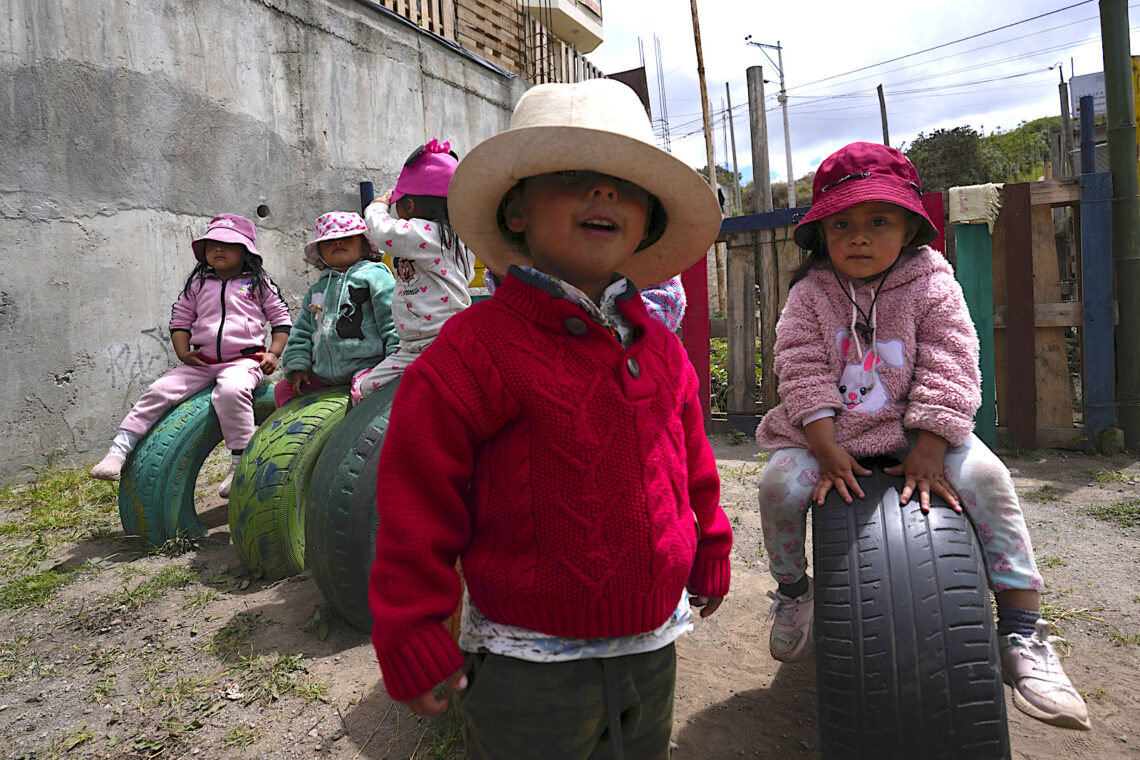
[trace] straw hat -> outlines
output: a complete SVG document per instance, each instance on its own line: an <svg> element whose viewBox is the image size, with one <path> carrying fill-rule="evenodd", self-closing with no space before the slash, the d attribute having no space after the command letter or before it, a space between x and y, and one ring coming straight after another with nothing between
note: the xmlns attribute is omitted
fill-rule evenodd
<svg viewBox="0 0 1140 760"><path fill-rule="evenodd" d="M640 100L627 85L611 79L596 79L574 84L537 85L523 94L514 111L509 129L478 144L458 165L449 188L449 218L459 238L493 271L504 274L511 265L526 265L532 262L501 234L496 215L503 196L521 179L557 171L574 170L596 171L634 183L655 196L668 217L662 236L636 253L620 271L641 289L670 279L702 258L716 239L722 219L721 209L708 183L688 165L655 146L651 124Z"/></svg>

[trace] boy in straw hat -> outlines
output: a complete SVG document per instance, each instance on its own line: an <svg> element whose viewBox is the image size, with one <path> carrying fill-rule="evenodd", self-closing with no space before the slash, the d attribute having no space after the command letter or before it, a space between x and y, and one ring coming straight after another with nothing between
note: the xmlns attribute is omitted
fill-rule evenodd
<svg viewBox="0 0 1140 760"><path fill-rule="evenodd" d="M455 694L470 758L667 758L672 720L676 638L691 628L691 605L714 613L729 588L731 528L720 507L716 463L703 429L697 379L676 337L649 316L636 288L666 281L701 258L717 235L721 217L715 197L698 173L655 146L647 115L631 89L610 79L536 86L519 101L508 130L479 144L458 166L450 187L449 210L456 232L493 271L507 273L495 296L455 316L404 377L397 393L379 466L380 526L370 588L374 643L389 694L422 716L441 712L449 700L433 691L443 681ZM462 601L457 557L467 584L458 647L442 623Z"/></svg>

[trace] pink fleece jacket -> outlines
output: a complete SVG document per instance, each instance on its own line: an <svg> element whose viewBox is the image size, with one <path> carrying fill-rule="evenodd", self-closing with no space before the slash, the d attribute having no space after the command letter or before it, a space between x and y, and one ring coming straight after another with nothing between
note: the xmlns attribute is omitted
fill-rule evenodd
<svg viewBox="0 0 1140 760"><path fill-rule="evenodd" d="M777 326L774 364L781 402L764 416L756 432L757 443L765 449L807 448L803 421L827 410L834 410L837 442L855 457L897 452L906 448L905 430L924 429L942 436L953 446L962 444L973 429L973 417L981 402L978 339L960 287L943 255L924 245L915 255L901 257L887 276L876 303L874 343L852 334L853 316L863 321L843 289L869 314L873 297L872 284L841 277L843 290L832 268L817 267L792 288Z"/></svg>

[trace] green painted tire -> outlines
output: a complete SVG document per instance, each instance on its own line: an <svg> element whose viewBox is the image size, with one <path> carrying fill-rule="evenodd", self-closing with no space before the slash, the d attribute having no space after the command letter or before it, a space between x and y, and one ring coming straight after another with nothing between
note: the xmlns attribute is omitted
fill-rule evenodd
<svg viewBox="0 0 1140 760"><path fill-rule="evenodd" d="M329 439L314 469L309 488L305 525L308 547L307 560L314 579L326 602L352 626L364 631L371 631L372 619L368 603L368 577L374 557L378 523L376 500L378 460L387 429L392 400L400 381L396 380L367 396L349 414Z"/></svg>
<svg viewBox="0 0 1140 760"><path fill-rule="evenodd" d="M305 516L308 488L315 464L327 441L344 417L349 403L347 388L334 386L303 395L277 410L256 432L236 468L230 494L229 517L232 541L243 565L257 576L273 580L297 574L305 568Z"/></svg>
<svg viewBox="0 0 1140 760"><path fill-rule="evenodd" d="M141 537L154 546L160 546L169 539L181 536L198 537L206 532L198 519L195 508L194 486L203 462L222 440L221 429L210 399L212 390L211 385L187 399L165 414L140 441L124 465L118 491L119 510L124 533ZM253 396L255 419L260 423L273 412L273 395L270 385L261 384L255 390Z"/></svg>

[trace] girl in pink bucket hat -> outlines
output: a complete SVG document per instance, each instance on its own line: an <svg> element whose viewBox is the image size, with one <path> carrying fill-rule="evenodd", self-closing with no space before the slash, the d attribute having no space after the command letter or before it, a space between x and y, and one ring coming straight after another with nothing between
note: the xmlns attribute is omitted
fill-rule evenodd
<svg viewBox="0 0 1140 760"><path fill-rule="evenodd" d="M300 312L282 356L285 379L278 382L274 390L275 403L279 407L293 398L317 388L332 385L350 385L357 376L365 374L396 349L398 342L391 311L394 279L390 270L381 262L363 218L357 213L336 211L323 214L314 223L315 238L304 247L304 260L322 272L305 295Z"/></svg>
<svg viewBox="0 0 1140 760"><path fill-rule="evenodd" d="M390 354L369 373L364 373L353 383L351 391L354 403L402 374L404 370L436 337L447 320L472 304L467 288L474 274L474 258L456 235L450 223L447 200L449 186L458 161L448 142L434 139L414 150L405 162L394 189L388 191L366 208L365 217L373 239L381 249L391 255L397 281L392 310L399 341L399 349Z"/></svg>
<svg viewBox="0 0 1140 760"><path fill-rule="evenodd" d="M291 326L288 310L279 290L262 268L262 257L256 246L256 229L251 219L228 213L213 217L205 233L190 244L197 263L173 306L170 324L171 340L180 363L153 382L125 418L107 454L91 471L92 478L117 480L126 459L141 438L168 409L213 383L212 403L216 411L227 447L231 450L231 468L219 488L219 495L228 497L234 469L256 427L251 395L264 376L275 370ZM264 344L270 332L272 343L267 351Z"/></svg>
<svg viewBox="0 0 1140 760"><path fill-rule="evenodd" d="M1087 707L1066 676L1055 651L1049 625L1038 613L1038 592L1044 585L1035 563L1030 537L1008 469L972 431L974 415L981 402L977 335L955 275L945 258L927 245L937 234L923 205L917 170L900 151L878 144L857 141L823 160L813 180L813 206L796 228L794 240L811 254L796 274L777 328L775 363L781 402L764 417L755 434L759 445L773 452L758 484L765 547L777 590L772 592L770 648L773 658L790 663L805 657L812 637L813 587L807 573L805 547L806 512L834 488L850 504L852 493L863 496L857 477L871 474L857 461L865 456L890 455L902 463L885 471L905 478L901 502L917 497L924 512L929 510L931 491L943 497L955 511L967 510L981 540L998 606L998 630L1004 679L1013 686L1016 705L1029 715L1056 726L1089 729Z"/></svg>

